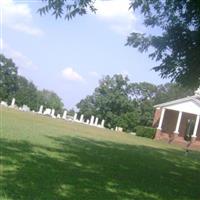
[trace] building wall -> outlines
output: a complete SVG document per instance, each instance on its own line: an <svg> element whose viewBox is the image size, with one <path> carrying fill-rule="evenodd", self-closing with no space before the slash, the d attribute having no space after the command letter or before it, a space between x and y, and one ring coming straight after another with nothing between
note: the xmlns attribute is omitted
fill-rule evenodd
<svg viewBox="0 0 200 200"><path fill-rule="evenodd" d="M161 113L161 109L156 109L154 113L153 125L151 125L155 128L157 128L159 123Z"/></svg>

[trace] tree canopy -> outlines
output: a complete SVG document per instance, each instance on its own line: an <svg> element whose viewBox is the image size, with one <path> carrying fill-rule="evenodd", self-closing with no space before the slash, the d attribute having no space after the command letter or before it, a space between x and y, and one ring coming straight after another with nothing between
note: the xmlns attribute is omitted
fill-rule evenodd
<svg viewBox="0 0 200 200"><path fill-rule="evenodd" d="M133 32L128 37L126 45L132 46L142 52L150 51L149 56L159 62L159 65L152 68L161 75L162 78L169 78L174 81L188 87L194 88L200 86L200 18L200 0L134 0L130 0L130 9L139 11L144 18L144 25L151 29L158 27L161 31L160 35L147 35L147 33L141 33ZM95 0L72 0L68 1L62 0L42 0L45 4L43 7L39 9L40 14L44 14L51 12L56 18L63 17L69 20L78 15L86 14L89 10L95 13L96 9L94 6Z"/></svg>
<svg viewBox="0 0 200 200"><path fill-rule="evenodd" d="M16 104L19 106L26 105L30 107L30 109L38 110L41 104L45 108L49 107L50 108L54 108L57 112L61 112L64 106L61 99L55 92L46 90L45 89L41 91L37 89L33 82L29 81L25 77L18 75L18 69L15 64L12 60L5 57L4 55L0 54L0 100L7 101L9 104L14 96L16 99Z"/></svg>
<svg viewBox="0 0 200 200"><path fill-rule="evenodd" d="M124 131L134 131L136 126L140 125L147 126L151 126L152 124L154 108L152 107L156 104L162 103L168 101L173 100L193 94L193 91L183 87L177 84L172 83L168 83L163 85L156 85L149 83L145 82L137 83L131 83L128 77L117 74L113 76L106 76L102 78L99 82L99 86L94 90L93 94L83 99L77 104L77 108L79 108L79 113L85 115L88 119L92 114L101 119L105 119L105 126L109 128L114 128L117 126L123 127Z"/></svg>
<svg viewBox="0 0 200 200"><path fill-rule="evenodd" d="M15 64L11 59L7 59L4 55L0 54L0 99L4 99L11 100L12 96L13 94L14 96L16 89L17 91L17 70L18 70Z"/></svg>

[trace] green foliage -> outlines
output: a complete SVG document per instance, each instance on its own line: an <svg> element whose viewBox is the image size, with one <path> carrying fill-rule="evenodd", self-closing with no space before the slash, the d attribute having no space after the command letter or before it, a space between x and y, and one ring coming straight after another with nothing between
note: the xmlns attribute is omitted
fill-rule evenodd
<svg viewBox="0 0 200 200"><path fill-rule="evenodd" d="M177 84L169 83L162 85L157 86L153 84L145 82L137 83L130 83L128 77L124 77L121 75L115 75L112 77L106 76L99 81L99 86L95 90L93 94L80 101L77 105L80 113L85 115L86 118L90 118L91 115L94 115L101 119L105 119L105 126L109 128L114 128L117 126L121 127L127 132L131 131L135 131L135 127L139 125L146 126L151 126L153 121L154 105L157 104L173 100L190 95L192 95L193 91L185 88Z"/></svg>
<svg viewBox="0 0 200 200"><path fill-rule="evenodd" d="M129 81L128 77L124 77L121 75L115 75L112 77L106 76L99 81L99 87L96 88L93 94L80 101L77 105L79 109L80 113L84 114L87 117L94 115L101 119L105 119L105 126L110 128L116 126L123 125L124 130L131 130L136 120L135 119L131 122L126 120L128 115L131 115L131 119L135 118L137 111L133 101L130 101L128 94L129 87L128 86ZM136 114L133 114L135 110Z"/></svg>
<svg viewBox="0 0 200 200"><path fill-rule="evenodd" d="M188 87L194 88L199 86L200 82L200 43L200 37L199 39L200 31L200 2L192 0L185 1L181 0L152 0L146 1L136 0L131 3L130 9L139 10L144 17L144 25L150 28L159 27L162 31L161 35L156 36L133 32L128 38L127 45L137 48L142 52L148 51L150 47L154 50L149 56L157 61L160 61L160 65L153 68L156 71L160 72L161 77L165 78L169 78Z"/></svg>
<svg viewBox="0 0 200 200"><path fill-rule="evenodd" d="M96 109L95 108L95 103L94 96L88 96L90 95L86 96L86 98L81 100L77 105L77 106L80 110L80 113L83 113L86 118L90 118L90 116L94 114Z"/></svg>
<svg viewBox="0 0 200 200"><path fill-rule="evenodd" d="M37 110L40 105L38 105L38 100L37 89L35 85L31 82L28 81L25 77L19 76L18 77L17 81L18 89L16 92L15 99L16 97L16 103L18 106L22 106L24 104L29 106L31 110Z"/></svg>
<svg viewBox="0 0 200 200"><path fill-rule="evenodd" d="M96 10L94 6L94 1L92 0L73 0L69 1L61 0L43 0L41 1L46 2L46 5L39 9L38 12L42 15L49 13L49 12L57 18L55 19L62 17L63 15L65 19L71 19L77 15L82 15L86 14L89 10L93 12L97 11Z"/></svg>
<svg viewBox="0 0 200 200"><path fill-rule="evenodd" d="M16 103L18 106L22 106L24 104L30 107L30 109L38 110L40 106L40 105L44 105L44 108L51 107L49 108L53 108L58 112L62 112L63 108L63 104L60 98L55 92L46 90L39 91L35 85L24 77L23 76L19 76L17 72L17 68L12 60L5 57L4 55L0 54L0 100L2 100L10 102L13 97L17 98L16 99Z"/></svg>
<svg viewBox="0 0 200 200"><path fill-rule="evenodd" d="M7 59L4 55L0 54L0 100L12 101L11 100L12 98L15 94L18 88L17 87L17 68L15 64L11 59Z"/></svg>
<svg viewBox="0 0 200 200"><path fill-rule="evenodd" d="M153 68L155 71L159 72L162 78L169 78L173 81L180 83L187 87L196 88L200 85L200 36L200 0L135 0L130 2L130 9L134 11L138 11L144 16L144 25L149 28L150 31L157 27L162 31L160 35L148 35L145 33L132 32L128 38L126 45L132 46L142 52L146 52L150 49L153 51L148 55L153 59L159 61L159 65ZM42 0L47 4L38 10L40 14L44 14L51 12L56 18L64 16L67 20L71 19L77 15L83 15L90 11L95 12L96 10L94 6L95 0L73 0L69 1L63 0Z"/></svg>
<svg viewBox="0 0 200 200"><path fill-rule="evenodd" d="M44 108L54 108L56 111L56 113L61 112L63 109L64 104L62 102L60 98L55 92L47 90L43 89L45 90L39 91L38 92L38 100L39 104L44 106Z"/></svg>
<svg viewBox="0 0 200 200"><path fill-rule="evenodd" d="M170 101L177 99L182 98L193 95L194 93L194 91L193 90L186 87L184 87L178 84L170 83L166 83L166 84L157 86L157 90L156 95L154 100L154 104L158 104Z"/></svg>
<svg viewBox="0 0 200 200"><path fill-rule="evenodd" d="M155 137L156 129L151 127L139 126L137 126L136 129L136 135L139 136L153 139Z"/></svg>

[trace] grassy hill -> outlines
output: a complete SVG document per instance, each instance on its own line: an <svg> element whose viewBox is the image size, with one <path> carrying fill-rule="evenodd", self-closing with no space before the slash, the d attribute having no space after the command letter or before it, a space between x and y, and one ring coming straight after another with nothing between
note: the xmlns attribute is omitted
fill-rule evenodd
<svg viewBox="0 0 200 200"><path fill-rule="evenodd" d="M151 140L114 132L89 126L46 117L31 113L24 113L10 109L0 108L0 150L1 154L0 171L0 200L63 200L67 199L88 200L92 199L107 200L111 199L116 200L139 200L200 200L200 151L189 152L188 157L182 148Z"/></svg>

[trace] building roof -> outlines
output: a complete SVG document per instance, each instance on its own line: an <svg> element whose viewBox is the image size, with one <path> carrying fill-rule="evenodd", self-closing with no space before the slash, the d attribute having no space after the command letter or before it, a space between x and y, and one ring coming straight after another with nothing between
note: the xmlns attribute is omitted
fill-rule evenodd
<svg viewBox="0 0 200 200"><path fill-rule="evenodd" d="M189 101L191 101L198 105L199 107L200 105L200 96L198 95L192 95L194 96L190 96L183 98L175 100L160 104L154 106L155 108L160 107L164 107L173 105L178 104Z"/></svg>

